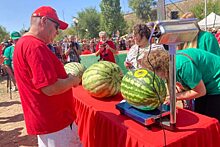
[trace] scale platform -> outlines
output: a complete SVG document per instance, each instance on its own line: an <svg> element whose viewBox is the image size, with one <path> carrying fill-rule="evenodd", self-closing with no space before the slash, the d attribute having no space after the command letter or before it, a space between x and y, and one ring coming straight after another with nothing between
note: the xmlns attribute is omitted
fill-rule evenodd
<svg viewBox="0 0 220 147"><path fill-rule="evenodd" d="M149 126L153 124L159 119L162 117L163 118L169 116L170 112L170 109L168 105L162 105L162 112L158 109L153 110L149 111L146 111L140 110L132 106L125 101L123 101L118 104L116 104L116 110L117 108L120 112L120 113L129 117L142 124L146 126Z"/></svg>

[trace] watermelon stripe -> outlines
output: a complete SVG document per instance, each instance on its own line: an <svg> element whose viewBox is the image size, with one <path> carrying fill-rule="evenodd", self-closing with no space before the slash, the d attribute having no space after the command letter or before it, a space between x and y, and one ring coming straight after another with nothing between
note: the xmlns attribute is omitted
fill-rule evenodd
<svg viewBox="0 0 220 147"><path fill-rule="evenodd" d="M116 89L118 92L118 89L114 87L114 82L110 82L109 89L110 89L109 94L106 95L106 97L112 96L110 95L113 94L114 96Z"/></svg>
<svg viewBox="0 0 220 147"><path fill-rule="evenodd" d="M107 61L102 61L101 64L103 64L105 67L106 69L106 67L110 69L112 72L112 69L116 68L112 65L114 64L109 64L109 62Z"/></svg>
<svg viewBox="0 0 220 147"><path fill-rule="evenodd" d="M134 78L134 76L128 76L128 82L126 79L125 80L126 83L126 80L128 85L130 82L131 81L133 81L132 85L129 86L133 87L134 86L138 88L136 89L140 88L140 85L143 85L147 88L142 89L142 90L147 92L148 93L153 95L155 93L153 92L152 91L151 87L142 81L143 79ZM125 79L126 78L127 78L126 76ZM124 82L124 79L123 80Z"/></svg>
<svg viewBox="0 0 220 147"><path fill-rule="evenodd" d="M135 94L139 94L145 96L148 94L145 88L144 90L142 85L141 87L135 86L134 88L134 85L130 83L125 81L125 82L122 83L121 86L122 89L126 89L128 93L130 91L131 91L135 93Z"/></svg>
<svg viewBox="0 0 220 147"><path fill-rule="evenodd" d="M101 75L104 74L107 76L111 76L111 74L110 70L100 70L99 67L95 67L93 68L89 68L89 69L85 71L85 76L88 76L92 73L90 72L96 72L96 73ZM87 75L88 73L89 75Z"/></svg>
<svg viewBox="0 0 220 147"><path fill-rule="evenodd" d="M85 86L91 89L92 90L98 86L105 84L107 82L112 82L109 80L102 80L95 82L92 80L89 82L83 84L87 85Z"/></svg>
<svg viewBox="0 0 220 147"><path fill-rule="evenodd" d="M120 84L119 82L113 82L113 86L112 89L114 89L114 93L113 91L114 95L118 93L120 90ZM119 87L119 88L117 88L115 87Z"/></svg>
<svg viewBox="0 0 220 147"><path fill-rule="evenodd" d="M121 91L122 95L127 101L127 102L136 107L140 109L146 110L150 110L154 109L158 107L160 103L160 98L163 102L166 95L166 89L164 81L152 72L148 71L146 71L147 74L143 76L142 75L141 73L147 69L135 69L137 70L130 71L123 77L121 85ZM159 98L157 94L157 92L159 94ZM140 73L140 74L137 73L141 72Z"/></svg>
<svg viewBox="0 0 220 147"><path fill-rule="evenodd" d="M89 67L84 73L82 79L83 80L82 83L83 87L93 96L99 98L112 96L118 93L120 89L120 85L122 77L121 78L121 73L122 73L118 65L110 62L105 61L101 61L99 62L94 64Z"/></svg>
<svg viewBox="0 0 220 147"><path fill-rule="evenodd" d="M90 79L92 79L90 80L94 82L94 78L96 80L106 80L104 79L109 80L113 79L111 78L113 77L104 77L98 74L92 74L88 77L85 77Z"/></svg>
<svg viewBox="0 0 220 147"><path fill-rule="evenodd" d="M95 87L92 91L92 93L94 93L96 97L102 97L106 95L106 92L108 88L108 83L104 83L104 84L99 85ZM103 90L104 89L106 90Z"/></svg>

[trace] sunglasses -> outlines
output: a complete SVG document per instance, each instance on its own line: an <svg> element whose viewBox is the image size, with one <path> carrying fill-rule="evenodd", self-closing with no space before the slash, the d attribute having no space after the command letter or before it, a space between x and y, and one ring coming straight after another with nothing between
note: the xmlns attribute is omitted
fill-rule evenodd
<svg viewBox="0 0 220 147"><path fill-rule="evenodd" d="M48 17L46 18L57 25L55 25L56 30L58 30L60 25L59 24L58 22Z"/></svg>
<svg viewBox="0 0 220 147"><path fill-rule="evenodd" d="M48 17L46 17L47 19L56 24L55 27L56 30L58 30L60 25L59 24L58 22ZM42 18L42 16L33 16L36 17Z"/></svg>

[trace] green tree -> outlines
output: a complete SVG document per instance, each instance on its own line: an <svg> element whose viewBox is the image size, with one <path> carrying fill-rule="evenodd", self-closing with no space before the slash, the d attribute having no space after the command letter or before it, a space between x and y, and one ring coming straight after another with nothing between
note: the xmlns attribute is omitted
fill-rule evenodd
<svg viewBox="0 0 220 147"><path fill-rule="evenodd" d="M122 36L123 35L126 33L127 27L126 21L125 21L122 13L121 12L120 0L102 0L100 4L101 12L101 30L105 31L108 35L112 35L112 34L117 32L118 30Z"/></svg>
<svg viewBox="0 0 220 147"><path fill-rule="evenodd" d="M76 30L75 30L73 25L69 26L66 30L59 30L59 32L55 39L53 40L58 41L63 40L65 36L74 35L76 35Z"/></svg>
<svg viewBox="0 0 220 147"><path fill-rule="evenodd" d="M129 6L135 13L137 17L145 22L150 21L148 20L152 20L151 16L152 14L151 5L153 4L153 0L128 0Z"/></svg>
<svg viewBox="0 0 220 147"><path fill-rule="evenodd" d="M59 30L59 32L55 39L54 40L54 41L58 41L63 40L65 36L68 36L68 31L70 28L65 29L67 30Z"/></svg>
<svg viewBox="0 0 220 147"><path fill-rule="evenodd" d="M66 34L70 35L75 35L79 37L80 38L91 38L98 37L99 28L100 24L100 14L95 8L89 7L90 8L85 8L85 9L79 12L78 12L76 17L73 17L74 20L74 18L79 22L73 24L71 27L66 30Z"/></svg>
<svg viewBox="0 0 220 147"><path fill-rule="evenodd" d="M199 20L203 19L205 16L205 11L204 9L205 5L204 1L202 1L200 0L200 3L199 3L193 7L191 8L191 12L193 12ZM207 3L207 15L211 13L212 12L216 13L216 14L220 15L220 1L218 0L209 0Z"/></svg>
<svg viewBox="0 0 220 147"><path fill-rule="evenodd" d="M0 25L0 42L5 41L3 40L8 40L9 38L9 34L6 30L5 27L4 27Z"/></svg>
<svg viewBox="0 0 220 147"><path fill-rule="evenodd" d="M77 25L74 26L75 31L79 36L81 38L91 38L98 37L98 35L100 24L100 14L95 8L91 8L85 8L83 11L79 12L78 13L78 18L77 16L78 21Z"/></svg>
<svg viewBox="0 0 220 147"><path fill-rule="evenodd" d="M59 30L59 34L56 36L55 40L61 40L66 36L71 35L75 35L80 38L91 38L98 37L99 28L100 20L100 13L94 8L87 8L83 10L79 12L78 12L76 17L73 17L73 19L76 18L78 22L79 23L74 23L74 21L72 25L71 25L65 30Z"/></svg>

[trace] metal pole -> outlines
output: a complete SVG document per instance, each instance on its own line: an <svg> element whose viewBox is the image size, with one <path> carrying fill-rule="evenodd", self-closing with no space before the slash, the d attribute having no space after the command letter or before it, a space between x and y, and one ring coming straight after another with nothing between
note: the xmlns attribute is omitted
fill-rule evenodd
<svg viewBox="0 0 220 147"><path fill-rule="evenodd" d="M176 45L172 45L174 44L170 45L169 46L170 61L169 66L169 78L170 82L169 84L170 90L169 88L170 98L170 126L175 126L176 122L176 89L175 91L176 87L176 56L175 58L176 54Z"/></svg>
<svg viewBox="0 0 220 147"><path fill-rule="evenodd" d="M77 18L75 16L73 19L74 24L76 28L76 29L77 41L79 36L78 21L79 22Z"/></svg>
<svg viewBox="0 0 220 147"><path fill-rule="evenodd" d="M207 0L205 0L205 9L204 7L205 11L205 31L207 31L207 16L206 18L207 14Z"/></svg>
<svg viewBox="0 0 220 147"><path fill-rule="evenodd" d="M165 1L163 0L158 0L157 5L157 16L158 20L165 20L166 18L165 4Z"/></svg>

